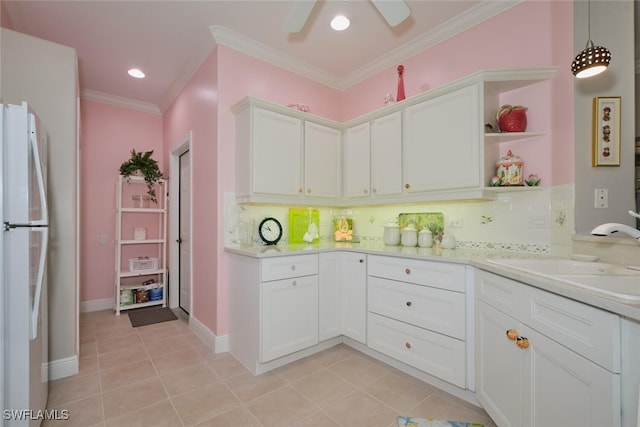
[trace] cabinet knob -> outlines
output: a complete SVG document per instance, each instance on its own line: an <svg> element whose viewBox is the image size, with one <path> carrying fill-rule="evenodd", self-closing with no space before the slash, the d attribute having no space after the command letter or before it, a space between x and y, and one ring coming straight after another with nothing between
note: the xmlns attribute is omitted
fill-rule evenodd
<svg viewBox="0 0 640 427"><path fill-rule="evenodd" d="M291 265L291 270L296 270L296 265L294 264L295 265Z"/></svg>
<svg viewBox="0 0 640 427"><path fill-rule="evenodd" d="M298 188L297 192L298 190L298 193L303 193L303 189L302 188Z"/></svg>
<svg viewBox="0 0 640 427"><path fill-rule="evenodd" d="M520 336L518 336L516 340L516 345L521 348L524 349L528 348L529 346L529 342L528 338Z"/></svg>
<svg viewBox="0 0 640 427"><path fill-rule="evenodd" d="M294 280L292 283L293 286L296 286L297 284L298 283Z"/></svg>
<svg viewBox="0 0 640 427"><path fill-rule="evenodd" d="M406 268L405 271L406 274L411 274L411 270L408 268Z"/></svg>
<svg viewBox="0 0 640 427"><path fill-rule="evenodd" d="M377 189L376 188L372 188L372 193L377 193Z"/></svg>
<svg viewBox="0 0 640 427"><path fill-rule="evenodd" d="M405 185L405 189L410 189L411 185L408 183L406 184Z"/></svg>
<svg viewBox="0 0 640 427"><path fill-rule="evenodd" d="M405 345L405 346L407 349L411 349L412 346L410 342L406 342Z"/></svg>
<svg viewBox="0 0 640 427"><path fill-rule="evenodd" d="M364 194L368 194L368 189L364 189L363 192Z"/></svg>
<svg viewBox="0 0 640 427"><path fill-rule="evenodd" d="M311 188L307 188L307 194L310 194L311 192Z"/></svg>
<svg viewBox="0 0 640 427"><path fill-rule="evenodd" d="M513 341L517 339L519 335L519 333L517 330L513 329L509 329L506 331L506 335L508 339Z"/></svg>
<svg viewBox="0 0 640 427"><path fill-rule="evenodd" d="M412 303L411 301L407 301L406 304L408 307L411 307Z"/></svg>
<svg viewBox="0 0 640 427"><path fill-rule="evenodd" d="M359 259L359 263L364 263L364 259Z"/></svg>

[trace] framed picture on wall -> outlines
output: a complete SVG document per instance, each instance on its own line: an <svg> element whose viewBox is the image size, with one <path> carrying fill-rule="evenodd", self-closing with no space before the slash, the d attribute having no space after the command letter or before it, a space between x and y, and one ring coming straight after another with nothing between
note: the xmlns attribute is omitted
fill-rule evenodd
<svg viewBox="0 0 640 427"><path fill-rule="evenodd" d="M592 166L620 166L620 127L621 105L621 97L595 97L593 101L593 147Z"/></svg>

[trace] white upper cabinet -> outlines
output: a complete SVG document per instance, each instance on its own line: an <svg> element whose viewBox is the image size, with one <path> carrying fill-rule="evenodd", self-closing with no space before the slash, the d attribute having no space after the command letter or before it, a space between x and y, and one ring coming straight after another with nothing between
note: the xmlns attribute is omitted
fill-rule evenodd
<svg viewBox="0 0 640 427"><path fill-rule="evenodd" d="M371 122L371 192L374 197L396 196L402 194L402 114L400 110L396 112L376 119Z"/></svg>
<svg viewBox="0 0 640 427"><path fill-rule="evenodd" d="M304 146L305 196L313 198L323 198L335 201L341 196L341 132L334 128L307 121L305 123Z"/></svg>
<svg viewBox="0 0 640 427"><path fill-rule="evenodd" d="M480 151L481 142L480 137L481 128L479 122L479 91L478 84L474 84L412 106L405 109L403 143L404 157L403 161L404 183L404 190L407 194L442 190L479 188L485 185L480 179L481 156Z"/></svg>
<svg viewBox="0 0 640 427"><path fill-rule="evenodd" d="M343 192L343 197L347 199L368 198L370 194L370 182L371 166L370 159L371 155L370 144L370 123L367 122L351 127L345 130L343 140L343 174L344 178L343 183L344 187Z"/></svg>

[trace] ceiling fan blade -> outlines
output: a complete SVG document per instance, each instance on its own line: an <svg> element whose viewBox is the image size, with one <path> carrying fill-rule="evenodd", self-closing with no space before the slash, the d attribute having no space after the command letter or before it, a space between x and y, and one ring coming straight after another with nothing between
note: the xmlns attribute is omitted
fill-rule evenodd
<svg viewBox="0 0 640 427"><path fill-rule="evenodd" d="M316 4L316 0L294 0L292 7L284 23L283 28L287 33L299 33L303 28L312 11Z"/></svg>
<svg viewBox="0 0 640 427"><path fill-rule="evenodd" d="M390 26L394 27L402 22L410 16L411 12L404 0L371 0L374 5Z"/></svg>

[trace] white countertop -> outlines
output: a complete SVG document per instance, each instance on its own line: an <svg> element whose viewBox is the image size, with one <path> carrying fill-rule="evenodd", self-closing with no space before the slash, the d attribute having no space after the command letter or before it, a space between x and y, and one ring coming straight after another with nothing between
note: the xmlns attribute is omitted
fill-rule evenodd
<svg viewBox="0 0 640 427"><path fill-rule="evenodd" d="M264 258L336 251L349 251L377 255L383 255L413 259L448 262L468 265L522 282L538 288L606 310L640 322L640 304L608 296L560 281L541 276L525 273L511 268L485 262L489 259L502 258L554 258L547 255L538 255L462 249L449 250L433 248L410 248L399 246L388 246L375 242L350 243L342 242L322 242L313 244L297 244L293 245L281 244L270 246L259 245L249 246L225 247L225 251L234 254L257 258Z"/></svg>

